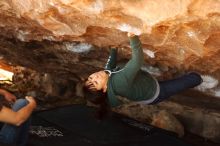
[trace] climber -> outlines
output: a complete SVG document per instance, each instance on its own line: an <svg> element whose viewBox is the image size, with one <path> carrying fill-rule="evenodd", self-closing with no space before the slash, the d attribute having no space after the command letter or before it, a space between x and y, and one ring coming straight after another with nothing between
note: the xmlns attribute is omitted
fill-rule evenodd
<svg viewBox="0 0 220 146"><path fill-rule="evenodd" d="M7 91L3 89L0 89L0 95L2 95L2 97L0 97L0 122L4 123L4 124L0 131L0 143L5 144L7 144L19 146L25 146L27 142L28 138L28 134L30 123L30 118L29 118L33 110L36 106L36 103L33 97L29 96L26 96L26 99L19 99L17 100L15 96ZM12 107L10 108L9 109L7 105L10 103L13 103Z"/></svg>
<svg viewBox="0 0 220 146"><path fill-rule="evenodd" d="M202 83L202 78L198 73L192 72L175 79L164 81L158 81L152 76L148 73L141 70L141 66L143 65L144 59L141 43L138 36L130 33L127 34L130 40L130 44L132 51L132 56L128 63L121 69L117 71L116 63L117 49L111 49L110 55L107 63L104 70L91 74L85 82L84 87L84 92L85 96L93 96L94 98L90 100L96 104L101 104L101 107L105 107L107 105L114 107L121 105L123 103L116 97L119 96L124 97L132 101L141 101L141 103L150 104L155 104L160 102L175 94L185 90L189 88L192 88Z"/></svg>

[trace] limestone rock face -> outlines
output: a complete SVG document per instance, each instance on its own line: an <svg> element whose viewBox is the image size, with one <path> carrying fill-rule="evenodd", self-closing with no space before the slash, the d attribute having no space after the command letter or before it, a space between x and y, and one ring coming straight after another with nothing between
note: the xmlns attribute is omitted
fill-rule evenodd
<svg viewBox="0 0 220 146"><path fill-rule="evenodd" d="M122 106L116 108L113 110L119 113L134 118L139 121L146 122L144 123L149 123L154 126L157 127L168 130L169 131L175 132L179 137L182 137L184 134L184 128L182 124L170 113L172 112L168 112L165 110L156 105L147 105L147 106L142 104L128 103L130 104L125 104Z"/></svg>
<svg viewBox="0 0 220 146"><path fill-rule="evenodd" d="M128 60L130 54L129 43L126 32L131 32L139 35L142 42L145 55L145 69L149 70L149 66L158 67L155 69L160 71L155 73L163 76L160 77L170 77L176 73L188 71L196 71L206 74L211 74L215 79L219 80L220 76L219 72L220 60L219 56L220 52L220 0L187 0L183 1L175 0L168 0L161 2L161 0L83 0L15 0L0 0L0 59L13 65L19 65L31 68L40 72L51 73L55 74L59 76L81 79L90 73L103 67L107 59L109 51L108 47L112 45L120 47L119 52L119 58ZM220 87L216 87L216 89L205 92L215 96L220 96Z"/></svg>
<svg viewBox="0 0 220 146"><path fill-rule="evenodd" d="M22 41L28 41L35 40L40 41L45 40L60 41L64 40L86 42L101 47L105 47L110 45L114 45L124 47L128 47L128 41L126 35L123 31L129 31L140 35L146 55L152 64L161 64L164 66L175 67L179 69L190 70L197 70L205 72L216 72L220 63L219 59L220 37L220 0L187 0L183 1L175 0L167 0L162 2L159 0L95 0L81 0L83 1L74 0L0 0L0 27L1 35L8 37L14 37ZM148 54L150 50L151 55Z"/></svg>
<svg viewBox="0 0 220 146"><path fill-rule="evenodd" d="M214 81L220 79L220 60L219 56L220 52L220 0L187 0L183 1L177 0L168 0L161 2L161 0L62 0L0 0L0 62L6 62L12 65L19 65L33 69L39 72L56 74L55 76L66 78L76 81L86 77L90 73L102 69L108 57L109 47L113 45L120 47L119 52L119 60L129 60L131 52L129 48L129 43L126 32L131 32L139 35L142 42L145 58L145 62L144 69L153 74L156 74L160 79L169 78L177 74L189 71L197 71L203 74L207 74L212 76ZM218 85L213 89L203 90L201 91L213 96L220 97L220 86Z"/></svg>
<svg viewBox="0 0 220 146"><path fill-rule="evenodd" d="M61 97L74 96L71 91L77 92L78 88L74 86L91 73L98 70L102 69L108 57L109 51L109 46L113 45L119 47L119 61L127 61L130 57L131 52L129 48L129 42L126 32L130 32L140 36L144 52L145 62L143 69L148 71L158 77L158 79L165 79L190 71L197 71L203 74L211 75L210 79L214 82L220 78L220 0L119 0L0 0L0 67L8 70L12 70L8 65L14 66L18 65L32 69L38 72L34 77L38 77L35 81L43 80L44 87L36 82L35 86L41 88L46 95ZM220 97L220 86L218 85L214 88L203 89L202 92L216 97ZM167 127L174 131L178 131L179 135L183 135L183 129L180 125L173 128ZM199 125L191 131L199 135L203 129ZM219 138L219 134L211 134L205 131L204 137L211 135L215 138ZM154 123L161 125L169 124L169 120L164 124L155 118ZM31 78L24 81L28 83L33 80ZM18 77L18 85L23 84ZM130 110L127 114L135 115ZM187 129L192 129L192 124ZM73 83L73 87L68 86Z"/></svg>

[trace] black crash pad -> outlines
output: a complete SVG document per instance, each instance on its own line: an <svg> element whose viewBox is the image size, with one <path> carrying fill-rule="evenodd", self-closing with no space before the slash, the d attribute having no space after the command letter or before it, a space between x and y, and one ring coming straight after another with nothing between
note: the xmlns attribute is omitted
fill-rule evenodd
<svg viewBox="0 0 220 146"><path fill-rule="evenodd" d="M34 114L32 121L31 134L29 141L28 146L190 146L180 139L176 137L173 133L142 123L115 113L112 114L105 119L101 121L94 118L94 108L81 105L72 105L41 112Z"/></svg>

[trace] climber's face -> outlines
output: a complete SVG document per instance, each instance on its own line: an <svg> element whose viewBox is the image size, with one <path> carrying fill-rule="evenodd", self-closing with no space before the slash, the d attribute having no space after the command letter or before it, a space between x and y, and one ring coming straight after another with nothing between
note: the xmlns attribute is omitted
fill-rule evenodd
<svg viewBox="0 0 220 146"><path fill-rule="evenodd" d="M90 75L87 80L85 84L88 88L94 91L103 90L104 92L104 90L107 85L108 78L108 74L104 71L98 71L100 72L96 72Z"/></svg>

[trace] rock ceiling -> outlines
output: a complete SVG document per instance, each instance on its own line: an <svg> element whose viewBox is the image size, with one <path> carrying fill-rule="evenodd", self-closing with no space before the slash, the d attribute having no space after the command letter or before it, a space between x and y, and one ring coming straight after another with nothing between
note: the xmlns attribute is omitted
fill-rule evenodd
<svg viewBox="0 0 220 146"><path fill-rule="evenodd" d="M188 71L196 71L213 76L213 83L220 79L220 0L0 0L0 67L12 71L15 69L10 66L24 66L36 70L38 73L25 69L17 73L17 80L19 87L27 89L39 87L42 92L36 92L42 97L50 95L52 99L38 99L44 101L53 101L55 96L62 97L62 101L67 97L78 96L80 85L78 81L85 77L89 74L102 68L107 60L110 46L119 46L119 61L127 61L130 57L130 53L129 44L126 32L131 32L139 35L142 42L145 55L145 69L155 74L159 78L168 78L174 75ZM205 110L187 111L192 108L176 108L181 110L179 115L189 117L188 121L191 125L186 127L186 129L208 139L212 139L219 142L219 125L218 114L212 114L209 109ZM220 97L220 85L213 89L202 91L212 96ZM146 115L151 110L137 110L136 107L132 113L128 107L128 115L134 113L136 117L142 111ZM212 107L215 102L208 97L209 103L205 102L203 103ZM201 97L197 100L198 94L193 95L196 101L202 101ZM177 111L171 103L172 110L168 111ZM32 86L25 84L31 82ZM203 125L209 125L205 129Z"/></svg>
<svg viewBox="0 0 220 146"><path fill-rule="evenodd" d="M125 32L128 31L140 35L144 50L146 63L158 67L164 71L176 70L181 71L185 71L193 70L208 74L211 74L219 78L220 54L220 0L167 0L165 1L157 0L61 0L0 0L0 32L1 37L0 42L0 48L1 58L16 65L26 66L40 71L51 72L57 72L62 75L67 74L78 75L87 72L91 72L103 66L108 56L109 46L115 45L120 47L120 58L124 58L128 59L130 52L128 39Z"/></svg>

